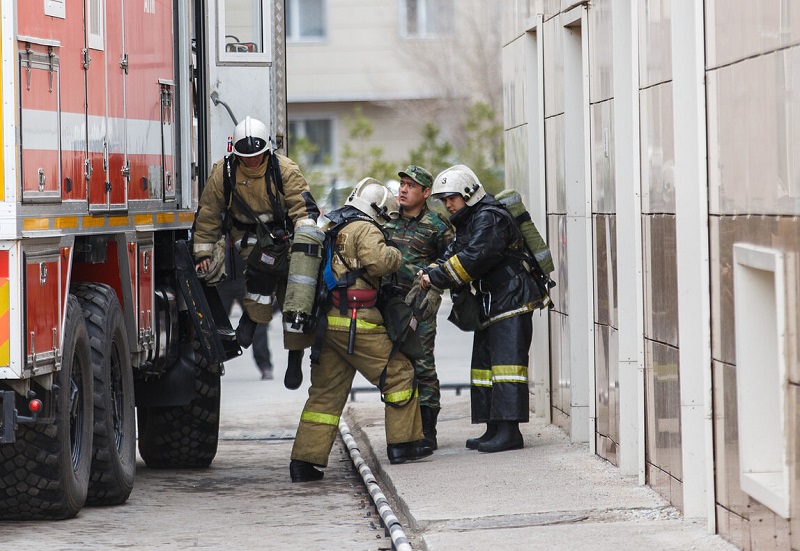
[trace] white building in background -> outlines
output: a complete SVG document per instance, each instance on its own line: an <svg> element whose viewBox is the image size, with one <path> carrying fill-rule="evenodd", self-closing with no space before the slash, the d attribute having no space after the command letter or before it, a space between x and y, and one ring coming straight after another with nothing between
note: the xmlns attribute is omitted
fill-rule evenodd
<svg viewBox="0 0 800 551"><path fill-rule="evenodd" d="M798 253L800 246L800 76L800 1L735 1L676 2L668 0L510 0L503 3L503 61L507 182L517 182L540 227L545 227L557 266L556 309L538 321L532 378L537 414L564 428L572 438L657 490L688 517L707 519L709 529L743 548L800 549L800 449L797 441L800 398Z"/></svg>
<svg viewBox="0 0 800 551"><path fill-rule="evenodd" d="M345 120L352 117L357 106L375 127L368 145L382 147L384 160L401 165L408 161L410 150L420 145L422 127L429 121L440 126L444 137L451 141L460 139L453 121L462 120L466 102L481 96L501 110L499 63L499 3L487 3L480 0L357 0L346 2L326 0L285 0L287 19L287 87L290 155L293 138L304 136L320 147L312 166L334 177L340 173L342 146L349 140ZM490 69L480 60L488 53L493 57ZM473 53L465 59L464 51Z"/></svg>

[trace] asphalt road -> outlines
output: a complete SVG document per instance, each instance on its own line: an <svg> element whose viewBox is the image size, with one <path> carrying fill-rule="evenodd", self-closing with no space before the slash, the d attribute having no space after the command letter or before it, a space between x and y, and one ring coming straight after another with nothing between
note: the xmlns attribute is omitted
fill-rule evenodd
<svg viewBox="0 0 800 551"><path fill-rule="evenodd" d="M304 385L294 392L284 388L282 382L287 356L281 345L280 318L270 325L270 341L275 367L275 380L261 381L250 352L226 364L222 385L220 444L216 458L210 469L169 471L148 469L139 458L134 492L122 506L84 508L76 519L57 522L0 522L0 549L38 548L52 550L119 549L183 549L378 550L391 549L391 541L385 534L370 500L339 439L334 446L323 484L291 484L288 469L293 436L307 393L309 374L308 358L304 363ZM436 343L442 383L463 383L467 381L471 335L461 333L445 320L450 307L445 298L440 315L440 335ZM378 393L359 393L356 400L378 400ZM354 386L370 386L359 375Z"/></svg>

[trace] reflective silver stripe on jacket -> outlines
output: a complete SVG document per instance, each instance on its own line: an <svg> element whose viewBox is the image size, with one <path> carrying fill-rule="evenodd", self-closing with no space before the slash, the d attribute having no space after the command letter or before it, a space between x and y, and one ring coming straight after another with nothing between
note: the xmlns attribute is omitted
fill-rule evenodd
<svg viewBox="0 0 800 551"><path fill-rule="evenodd" d="M263 295L247 292L245 294L245 298L249 299L259 304L266 305L270 305L272 302L272 295Z"/></svg>
<svg viewBox="0 0 800 551"><path fill-rule="evenodd" d="M257 238L252 235L248 237L245 247L250 246L254 246L257 242ZM235 248L239 251L243 248L242 243L242 239L238 239L234 243Z"/></svg>

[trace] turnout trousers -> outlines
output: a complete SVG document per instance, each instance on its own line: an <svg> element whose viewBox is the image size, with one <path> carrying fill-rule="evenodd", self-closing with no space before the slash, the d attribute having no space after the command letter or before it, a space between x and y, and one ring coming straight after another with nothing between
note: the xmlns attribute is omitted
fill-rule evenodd
<svg viewBox="0 0 800 551"><path fill-rule="evenodd" d="M386 333L357 333L354 354L347 354L348 332L328 330L325 335L318 365L312 365L309 396L302 413L290 459L304 461L323 467L327 466L329 455L338 430L339 418L348 398L356 372L360 372L370 383L379 386L381 375L393 346ZM412 364L401 352L397 352L388 365L383 393L385 403L385 427L387 444L397 444L419 440L423 437L418 397L414 385L414 369Z"/></svg>
<svg viewBox="0 0 800 551"><path fill-rule="evenodd" d="M522 314L502 319L481 330L475 332L474 337L471 364L471 415L473 424L501 421L529 422L528 360L532 338L532 311Z"/></svg>

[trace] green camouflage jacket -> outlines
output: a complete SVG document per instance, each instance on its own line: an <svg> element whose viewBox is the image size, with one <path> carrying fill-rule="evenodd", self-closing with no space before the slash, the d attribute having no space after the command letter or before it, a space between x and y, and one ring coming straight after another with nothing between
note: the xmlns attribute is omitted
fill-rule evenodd
<svg viewBox="0 0 800 551"><path fill-rule="evenodd" d="M417 217L408 217L401 212L399 220L387 222L384 227L389 236L398 246L402 253L402 261L397 273L399 285L403 287L406 292L410 290L417 271L439 259L447 246L454 239L454 230L452 224L444 217L438 213L428 208L427 203Z"/></svg>

